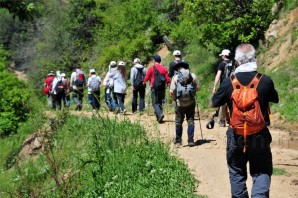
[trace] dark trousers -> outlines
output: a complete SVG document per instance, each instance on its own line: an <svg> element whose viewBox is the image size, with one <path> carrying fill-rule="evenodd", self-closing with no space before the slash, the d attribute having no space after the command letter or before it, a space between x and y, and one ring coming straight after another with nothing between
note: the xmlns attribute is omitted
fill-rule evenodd
<svg viewBox="0 0 298 198"><path fill-rule="evenodd" d="M62 105L62 101L64 96L64 93L58 93L60 94L55 94L54 97L54 108L59 109L60 110Z"/></svg>
<svg viewBox="0 0 298 198"><path fill-rule="evenodd" d="M73 92L72 97L74 101L75 104L78 105L82 105L83 96L84 92L83 94L84 90L83 89L81 90L75 90L74 88Z"/></svg>
<svg viewBox="0 0 298 198"><path fill-rule="evenodd" d="M152 87L151 92L152 103L154 110L154 112L157 118L157 119L161 117L163 114L163 107L162 107L164 99L165 99L165 92L164 88L163 90L156 90L153 88Z"/></svg>
<svg viewBox="0 0 298 198"><path fill-rule="evenodd" d="M132 111L133 113L137 111L138 101L138 95L140 98L139 111L143 111L145 107L145 88L147 87L143 86L135 86L133 92L132 109Z"/></svg>
<svg viewBox="0 0 298 198"><path fill-rule="evenodd" d="M93 110L99 110L100 106L100 91L92 91L91 94L91 103Z"/></svg>
<svg viewBox="0 0 298 198"><path fill-rule="evenodd" d="M175 105L175 115L176 133L176 140L177 142L181 142L183 129L182 124L186 116L186 118L188 126L187 133L188 131L188 142L193 142L194 140L194 123L195 105L195 101L194 103L188 106L183 107Z"/></svg>
<svg viewBox="0 0 298 198"><path fill-rule="evenodd" d="M232 198L248 198L248 193L246 185L247 175L247 161L250 165L250 174L253 180L253 184L251 192L251 197L264 198L268 198L272 172L273 170L271 149L270 148L271 138L271 134L267 128L264 129L259 133L253 135L247 136L246 145L246 151L244 154L243 149L244 145L243 136L235 134L231 128L228 128L227 133L227 161L229 173L231 188Z"/></svg>

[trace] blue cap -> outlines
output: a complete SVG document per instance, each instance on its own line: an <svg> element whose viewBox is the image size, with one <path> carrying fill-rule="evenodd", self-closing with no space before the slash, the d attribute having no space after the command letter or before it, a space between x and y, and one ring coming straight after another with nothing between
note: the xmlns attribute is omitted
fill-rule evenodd
<svg viewBox="0 0 298 198"><path fill-rule="evenodd" d="M154 55L153 59L157 62L161 63L159 62L161 62L161 57L158 55Z"/></svg>

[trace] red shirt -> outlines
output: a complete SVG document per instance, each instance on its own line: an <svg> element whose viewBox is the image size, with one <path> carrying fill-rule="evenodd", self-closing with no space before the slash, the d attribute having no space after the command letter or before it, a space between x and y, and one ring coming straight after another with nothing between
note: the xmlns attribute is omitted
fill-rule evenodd
<svg viewBox="0 0 298 198"><path fill-rule="evenodd" d="M153 87L154 79L154 67L155 66L158 71L163 75L164 75L166 79L166 83L168 84L172 81L171 80L168 75L168 70L163 65L156 63L154 66L153 66L149 67L149 68L144 79L145 84L149 79L150 81L150 85L151 89Z"/></svg>

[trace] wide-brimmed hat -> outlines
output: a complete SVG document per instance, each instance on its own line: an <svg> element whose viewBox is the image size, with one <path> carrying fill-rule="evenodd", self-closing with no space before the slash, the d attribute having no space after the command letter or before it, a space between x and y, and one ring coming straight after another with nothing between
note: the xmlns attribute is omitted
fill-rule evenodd
<svg viewBox="0 0 298 198"><path fill-rule="evenodd" d="M189 69L189 65L186 61L182 60L181 60L177 62L174 67L175 70L178 70L178 68L183 67L185 69Z"/></svg>
<svg viewBox="0 0 298 198"><path fill-rule="evenodd" d="M55 76L54 71L50 71L47 75L48 76Z"/></svg>

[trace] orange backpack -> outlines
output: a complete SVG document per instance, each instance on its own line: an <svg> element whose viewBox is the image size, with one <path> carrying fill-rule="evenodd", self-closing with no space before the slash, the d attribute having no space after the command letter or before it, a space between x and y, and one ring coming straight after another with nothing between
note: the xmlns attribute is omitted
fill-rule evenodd
<svg viewBox="0 0 298 198"><path fill-rule="evenodd" d="M232 114L230 120L230 127L233 128L234 132L239 135L244 135L244 145L246 145L246 136L249 135L255 134L259 132L266 127L266 123L263 116L258 99L258 95L257 88L259 82L262 76L262 74L257 73L255 77L252 80L247 86L243 86L234 75L230 77L233 87L233 92L231 96L232 102L232 109L233 107ZM246 147L244 146L243 152L245 153Z"/></svg>

